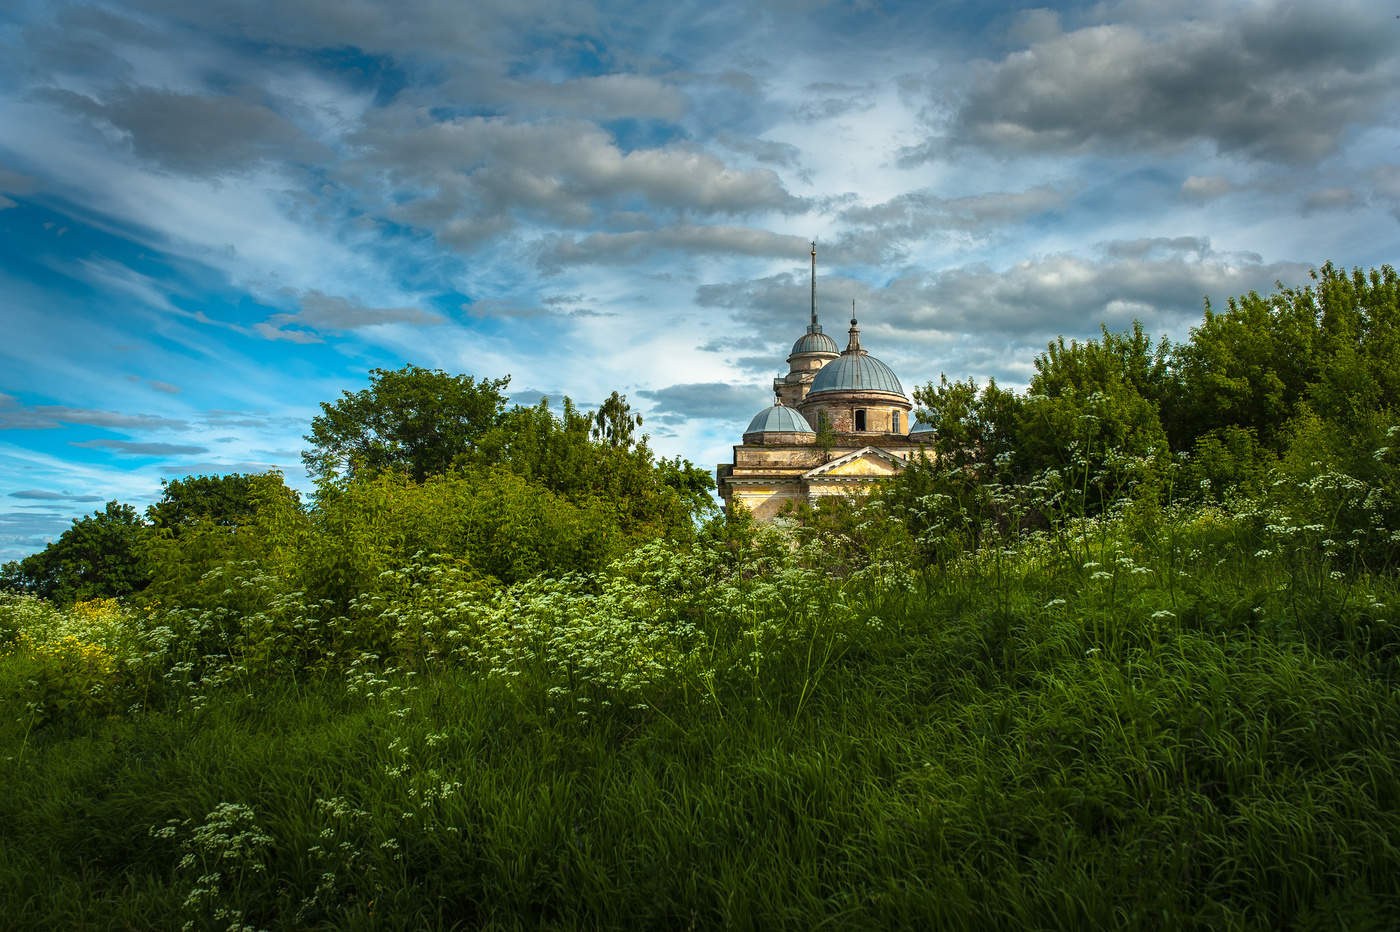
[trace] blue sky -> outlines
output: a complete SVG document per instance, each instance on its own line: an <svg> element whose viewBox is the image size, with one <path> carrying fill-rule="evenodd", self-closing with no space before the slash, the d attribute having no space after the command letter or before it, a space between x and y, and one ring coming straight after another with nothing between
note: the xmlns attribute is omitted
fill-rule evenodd
<svg viewBox="0 0 1400 932"><path fill-rule="evenodd" d="M1085 337L1141 319L1152 332L1184 337L1209 299L1305 282L1310 266L1394 263L1400 210L1400 19L1379 4L1110 2L1031 9L970 2L595 4L337 0L81 3L23 0L0 11L0 492L0 560L30 553L110 497L143 506L158 496L161 477L279 468L305 489L299 453L318 403L366 386L368 369L415 364L484 377L509 376L516 401L569 397L588 407L618 389L644 414L654 448L709 466L725 458L807 321L807 240L818 239L820 314L838 337L855 299L867 349L893 366L908 391L943 374L1025 384L1033 355L1055 336Z"/></svg>

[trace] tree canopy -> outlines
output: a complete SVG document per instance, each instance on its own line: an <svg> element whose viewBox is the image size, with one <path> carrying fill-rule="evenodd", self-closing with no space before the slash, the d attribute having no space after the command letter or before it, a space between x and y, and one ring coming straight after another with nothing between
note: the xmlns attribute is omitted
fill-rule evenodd
<svg viewBox="0 0 1400 932"><path fill-rule="evenodd" d="M373 369L370 373L370 387L357 392L344 392L337 401L321 403L321 414L314 418L305 438L312 446L302 454L307 471L321 483L347 476L397 469L417 481L446 472L458 459L471 457L483 436L500 422L507 400L503 392L510 378L482 379L409 365L397 370Z"/></svg>

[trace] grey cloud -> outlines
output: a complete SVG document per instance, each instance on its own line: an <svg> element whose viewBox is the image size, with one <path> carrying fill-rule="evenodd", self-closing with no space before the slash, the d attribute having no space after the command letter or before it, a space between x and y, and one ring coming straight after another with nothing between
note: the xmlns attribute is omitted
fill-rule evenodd
<svg viewBox="0 0 1400 932"><path fill-rule="evenodd" d="M153 390L167 394L179 394L184 390L179 386L160 381L148 379L135 375L129 375L128 381L145 385Z"/></svg>
<svg viewBox="0 0 1400 932"><path fill-rule="evenodd" d="M0 394L0 430L24 430L51 429L67 424L124 429L184 429L188 426L184 421L152 415L129 414L59 405L24 405L12 396Z"/></svg>
<svg viewBox="0 0 1400 932"><path fill-rule="evenodd" d="M1400 221L1400 164L1379 165L1369 173L1369 179L1372 189L1371 197L1373 201L1389 206L1393 215Z"/></svg>
<svg viewBox="0 0 1400 932"><path fill-rule="evenodd" d="M32 193L36 186L36 182L34 178L0 167L0 193L0 206L0 210L10 209L17 206L17 202L8 197L4 196L4 193L22 195Z"/></svg>
<svg viewBox="0 0 1400 932"><path fill-rule="evenodd" d="M33 177L0 167L0 192L22 195L33 193L37 186L37 182Z"/></svg>
<svg viewBox="0 0 1400 932"><path fill-rule="evenodd" d="M1209 238L1184 236L1182 237L1157 237L1128 240L1111 241L1103 245L1103 251L1109 256L1115 258L1142 259L1151 256L1173 256L1190 255L1199 259L1212 251ZM1257 255L1250 254L1250 260L1254 262L1261 261Z"/></svg>
<svg viewBox="0 0 1400 932"><path fill-rule="evenodd" d="M253 330L260 335L271 341L284 341L296 344L306 344L323 343L324 339L316 333L305 330L294 330L284 329L285 322L294 319L294 315L276 315L267 321L257 323L253 325Z"/></svg>
<svg viewBox="0 0 1400 932"><path fill-rule="evenodd" d="M1387 197L1400 198L1400 164L1389 164L1376 167L1370 175L1375 192Z"/></svg>
<svg viewBox="0 0 1400 932"><path fill-rule="evenodd" d="M261 411L247 412L212 409L205 412L201 420L203 425L208 428L222 428L239 427L266 430L288 429L302 427L310 417L305 418L282 416L273 416Z"/></svg>
<svg viewBox="0 0 1400 932"><path fill-rule="evenodd" d="M195 454L208 452L207 448L195 445L132 441L112 439L96 439L80 442L70 442L74 446L92 449L108 449L123 455L148 456L170 456Z"/></svg>
<svg viewBox="0 0 1400 932"><path fill-rule="evenodd" d="M777 374L782 374L786 371L785 354L780 353L772 355L741 356L732 360L733 365L746 372L773 372Z"/></svg>
<svg viewBox="0 0 1400 932"><path fill-rule="evenodd" d="M88 502L104 501L102 496L76 494L64 491L56 492L41 490L22 490L10 493L10 497L27 500L42 501L57 501Z"/></svg>
<svg viewBox="0 0 1400 932"><path fill-rule="evenodd" d="M317 290L310 290L303 297L298 322L315 328L347 330L388 323L433 324L443 322L439 315L414 307L376 308L339 296L327 295Z"/></svg>
<svg viewBox="0 0 1400 932"><path fill-rule="evenodd" d="M1227 179L1222 176L1191 176L1186 179L1181 186L1182 196L1189 200L1204 202L1223 196L1233 190L1235 186Z"/></svg>
<svg viewBox="0 0 1400 932"><path fill-rule="evenodd" d="M724 132L716 137L718 142L733 151L748 155L760 163L776 165L784 167L795 167L800 164L801 150L792 144L779 142Z"/></svg>
<svg viewBox="0 0 1400 932"><path fill-rule="evenodd" d="M1018 192L991 192L954 198L940 197L927 190L906 193L879 204L848 207L840 213L841 218L852 224L877 228L883 237L890 241L915 238L937 229L975 231L1008 224L1063 207L1066 202L1066 192L1043 185Z"/></svg>
<svg viewBox="0 0 1400 932"><path fill-rule="evenodd" d="M1340 210L1356 206L1362 203L1362 198L1359 192L1345 187L1330 187L1310 192L1304 199L1302 206L1302 213L1308 214L1333 210Z"/></svg>
<svg viewBox="0 0 1400 932"><path fill-rule="evenodd" d="M42 549L51 541L61 535L71 523L72 516L54 512L0 512L0 562L21 558Z"/></svg>
<svg viewBox="0 0 1400 932"><path fill-rule="evenodd" d="M694 419L712 419L735 420L748 417L771 401L771 388L761 384L737 385L727 383L712 382L708 383L682 383L659 389L638 391L640 396L652 402L656 411L654 419L663 423Z"/></svg>
<svg viewBox="0 0 1400 932"><path fill-rule="evenodd" d="M348 169L369 184L378 179L389 202L385 209L390 218L433 231L444 243L464 249L510 230L520 215L571 226L586 226L610 208L631 210L637 198L658 209L704 214L741 214L769 210L794 212L806 209L806 201L789 193L771 169L734 170L708 151L689 145L623 151L604 130L594 124L565 121L526 123L502 118L470 117L443 122L399 108L375 114L355 139L362 157Z"/></svg>
<svg viewBox="0 0 1400 932"><path fill-rule="evenodd" d="M345 3L340 0L286 0L272 5L244 0L218 4L190 4L181 0L135 0L136 6L237 40L265 42L275 47L298 46L320 49L353 47L369 53L390 52L410 59L442 55L455 62L499 61L517 49L505 45L512 36L543 33L561 39L588 34L599 28L599 13L589 4L561 4L554 0L478 0L472 3L442 3L435 0L402 0L393 4Z"/></svg>
<svg viewBox="0 0 1400 932"><path fill-rule="evenodd" d="M222 173L250 168L262 160L304 157L314 153L317 146L289 121L263 104L233 96L195 95L148 87L120 87L97 99L54 87L40 91L38 95L73 112L107 123L125 135L136 155L172 171L201 175Z"/></svg>
<svg viewBox="0 0 1400 932"><path fill-rule="evenodd" d="M816 122L836 118L854 111L867 109L873 105L873 99L868 91L862 90L855 93L846 93L840 96L819 96L804 102L795 109L794 116L797 120L805 122ZM837 85L809 85L807 89L809 93L828 94L833 91L848 91L855 90Z"/></svg>
<svg viewBox="0 0 1400 932"><path fill-rule="evenodd" d="M713 339L698 347L697 351L717 353L746 350L751 351L772 349L773 343L756 336L736 336Z"/></svg>
<svg viewBox="0 0 1400 932"><path fill-rule="evenodd" d="M277 314L253 326L256 331L269 340L282 340L298 343L324 342L316 331L344 331L395 323L418 325L430 325L442 323L444 319L439 315L413 307L376 308L341 296L328 295L316 290L310 290L303 295L299 312L292 314Z"/></svg>
<svg viewBox="0 0 1400 932"><path fill-rule="evenodd" d="M586 264L620 264L633 262L660 251L679 250L694 254L737 256L788 257L806 253L808 242L800 237L741 227L681 225L652 231L623 233L595 233L579 238L563 235L546 236L537 246L537 259L542 268L554 269L564 266Z"/></svg>
<svg viewBox="0 0 1400 932"><path fill-rule="evenodd" d="M1054 39L1061 31L1060 14L1056 11L1044 8L1037 8L1021 11L1014 15L1007 33L1008 38L1019 45L1026 46Z"/></svg>
<svg viewBox="0 0 1400 932"><path fill-rule="evenodd" d="M953 122L950 134L995 149L1020 152L1075 151L1098 145L1153 149L1207 140L1220 151L1275 161L1313 162L1334 151L1346 128L1382 120L1388 102L1395 100L1400 54L1393 35L1378 27L1373 6L1263 5L1246 7L1228 21L1189 20L1143 28L1127 24L1099 25L1070 32L1043 35L1026 49L974 67L969 92Z"/></svg>
<svg viewBox="0 0 1400 932"><path fill-rule="evenodd" d="M609 312L601 312L588 308L577 307L568 309L558 306L564 302L556 302L551 307L546 299L540 304L522 303L509 299L481 299L461 306L470 316L480 319L579 318L592 318L616 316Z"/></svg>
<svg viewBox="0 0 1400 932"><path fill-rule="evenodd" d="M686 112L686 99L680 92L656 78L637 74L616 73L582 77L560 82L526 81L520 80L485 82L475 75L450 82L444 87L432 89L432 95L438 99L450 95L508 106L513 113L534 111L575 116L597 120L608 120L622 118L655 118L676 120Z"/></svg>

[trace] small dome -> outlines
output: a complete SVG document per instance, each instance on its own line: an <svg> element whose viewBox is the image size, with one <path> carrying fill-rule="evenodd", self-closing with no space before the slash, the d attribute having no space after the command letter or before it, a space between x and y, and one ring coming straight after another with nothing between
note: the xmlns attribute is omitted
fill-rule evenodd
<svg viewBox="0 0 1400 932"><path fill-rule="evenodd" d="M810 330L796 341L792 349L791 355L814 353L837 355L839 351L838 346L832 338L819 330L815 331Z"/></svg>
<svg viewBox="0 0 1400 932"><path fill-rule="evenodd" d="M934 432L934 428L930 425L922 421L917 421L910 430L909 436L922 435L930 435Z"/></svg>
<svg viewBox="0 0 1400 932"><path fill-rule="evenodd" d="M773 405L756 414L747 427L745 434L760 432L791 432L814 433L813 429L803 416L794 409L781 405Z"/></svg>
<svg viewBox="0 0 1400 932"><path fill-rule="evenodd" d="M847 352L818 371L811 385L808 396L827 391L853 391L864 390L888 392L903 395L902 387L894 373L888 366L876 358L863 352L855 353Z"/></svg>

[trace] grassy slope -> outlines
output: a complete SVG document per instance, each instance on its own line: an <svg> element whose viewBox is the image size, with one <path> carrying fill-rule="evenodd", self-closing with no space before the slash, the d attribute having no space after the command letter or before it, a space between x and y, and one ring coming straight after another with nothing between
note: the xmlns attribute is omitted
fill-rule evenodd
<svg viewBox="0 0 1400 932"><path fill-rule="evenodd" d="M618 710L581 722L549 716L496 681L440 666L390 678L375 697L348 695L341 682L258 681L251 690L224 686L201 711L156 711L49 726L25 737L24 721L0 721L0 910L7 926L42 928L228 927L225 906L255 927L602 926L870 927L875 926L1395 928L1400 921L1400 702L1396 630L1384 605L1400 606L1394 580L1299 578L1291 563L1239 559L1207 528L1181 544L1196 554L1189 579L1146 566L1095 580L1078 566L1034 556L932 576L905 593L853 595L859 617L882 619L834 662L806 700L801 655L784 656L754 680L728 683L713 701L675 692L648 710ZM244 803L267 843L244 841L245 858L217 856L238 847L233 827L201 849L191 834L221 802ZM189 820L168 839L150 834L169 820Z"/></svg>

